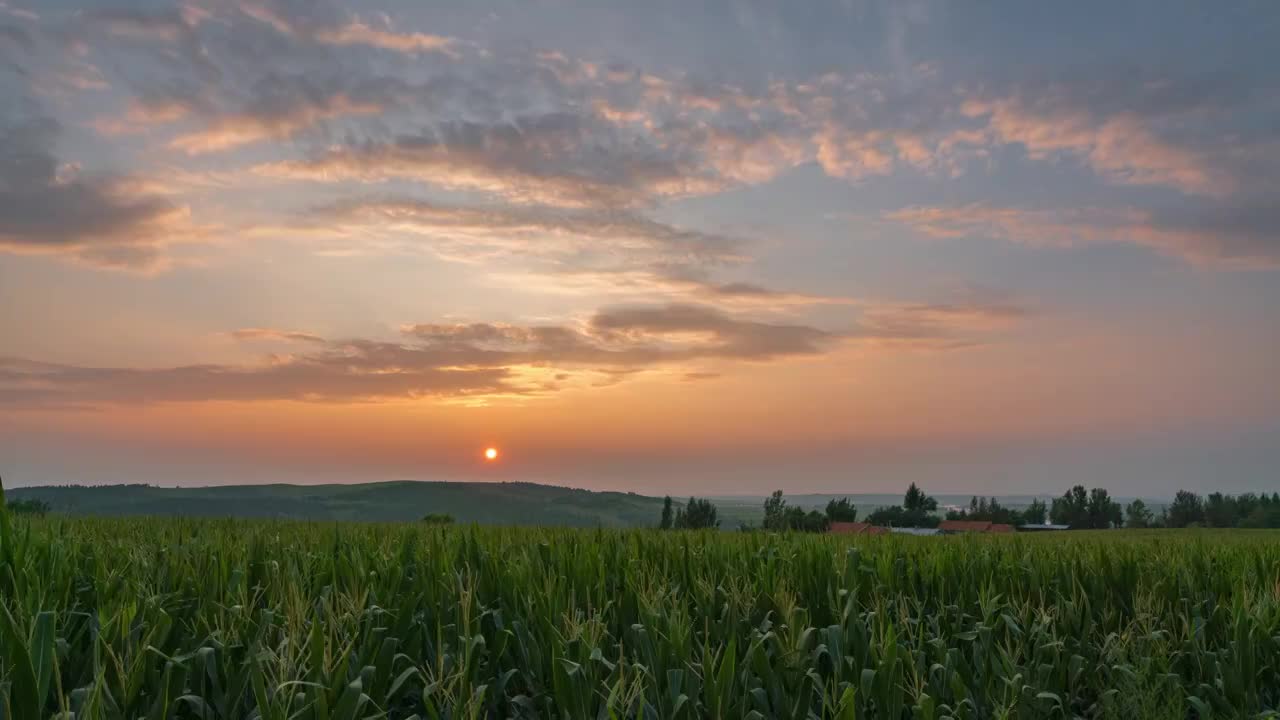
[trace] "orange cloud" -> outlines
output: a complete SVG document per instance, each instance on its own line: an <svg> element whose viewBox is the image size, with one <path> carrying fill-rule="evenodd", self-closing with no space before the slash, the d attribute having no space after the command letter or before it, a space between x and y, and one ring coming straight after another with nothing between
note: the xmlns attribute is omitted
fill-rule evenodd
<svg viewBox="0 0 1280 720"><path fill-rule="evenodd" d="M181 101L167 99L150 102L133 101L128 107L122 117L101 116L90 121L89 125L101 135L110 136L126 135L147 132L151 125L168 124L182 120L191 113L190 105Z"/></svg>
<svg viewBox="0 0 1280 720"><path fill-rule="evenodd" d="M990 207L979 203L955 207L912 207L886 213L887 219L907 225L927 236L942 238L986 236L1032 245L1057 246L1118 242L1140 245L1196 264L1251 268L1280 266L1280 232L1276 231L1277 212L1271 208L1223 208L1211 207L1193 211L1163 212L1133 208L1087 208L1047 210Z"/></svg>
<svg viewBox="0 0 1280 720"><path fill-rule="evenodd" d="M412 54L426 52L437 52L456 57L458 41L452 38L416 32L402 33L374 28L358 20L339 27L320 30L314 35L319 42L334 45L364 45L404 53Z"/></svg>
<svg viewBox="0 0 1280 720"><path fill-rule="evenodd" d="M299 105L282 114L244 114L225 116L217 119L204 129L179 136L170 142L169 146L193 155L225 150L270 139L284 139L323 120L348 115L375 114L383 111L383 106L374 102L356 102L344 95L339 94L327 98L319 105Z"/></svg>
<svg viewBox="0 0 1280 720"><path fill-rule="evenodd" d="M1234 190L1230 179L1212 170L1201 156L1191 151L1171 145L1159 139L1137 115L1124 113L1099 121L1083 109L1053 108L1040 111L1014 98L992 101L969 100L960 108L967 117L988 119L986 130L992 141L1023 145L1032 159L1045 159L1056 153L1071 153L1083 157L1092 169L1111 182L1121 184L1169 186L1189 194L1224 195Z"/></svg>

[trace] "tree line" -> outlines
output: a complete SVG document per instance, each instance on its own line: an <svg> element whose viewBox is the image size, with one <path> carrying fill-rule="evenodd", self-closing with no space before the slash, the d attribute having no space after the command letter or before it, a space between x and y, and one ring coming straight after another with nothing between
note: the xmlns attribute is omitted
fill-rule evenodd
<svg viewBox="0 0 1280 720"><path fill-rule="evenodd" d="M671 496L665 496L659 529L707 529L718 528L720 523L716 506L708 500L690 497L684 507L673 511L673 502Z"/></svg>
<svg viewBox="0 0 1280 720"><path fill-rule="evenodd" d="M1048 504L1036 497L1027 507L1015 508L1003 505L994 497L972 497L968 506L939 515L937 501L912 482L899 505L879 508L867 515L864 521L872 525L895 527L936 528L943 519L982 521L1018 526L1052 524L1077 529L1214 527L1219 528L1280 528L1280 493L1246 493L1236 496L1215 492L1203 498L1194 492L1179 490L1171 503L1157 514L1140 498L1122 507L1105 488L1075 486ZM831 499L823 511L788 504L781 490L777 490L764 501L760 530L826 533L833 522L857 522L858 510L848 498ZM720 527L716 506L708 500L691 497L683 508L675 509L671 496L666 496L659 527L663 529L706 529ZM756 529L744 524L743 530Z"/></svg>
<svg viewBox="0 0 1280 720"><path fill-rule="evenodd" d="M1280 528L1280 493L1274 492L1269 496L1265 493L1246 493L1236 496L1215 492L1204 497L1192 492L1180 490L1170 505L1165 508L1159 516L1148 516L1151 522L1150 527L1274 528Z"/></svg>

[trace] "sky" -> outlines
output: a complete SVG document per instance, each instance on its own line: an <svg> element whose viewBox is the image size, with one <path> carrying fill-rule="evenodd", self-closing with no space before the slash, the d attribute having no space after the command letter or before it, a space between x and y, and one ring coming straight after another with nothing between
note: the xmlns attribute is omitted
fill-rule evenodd
<svg viewBox="0 0 1280 720"><path fill-rule="evenodd" d="M1189 490L1275 491L1280 484L1280 8L1272 2L752 2L357 2L273 0L0 0L0 470L7 485L138 482L168 485L395 480L521 480L645 493L896 492L913 481L936 493L1060 493L1076 483L1158 498Z"/></svg>

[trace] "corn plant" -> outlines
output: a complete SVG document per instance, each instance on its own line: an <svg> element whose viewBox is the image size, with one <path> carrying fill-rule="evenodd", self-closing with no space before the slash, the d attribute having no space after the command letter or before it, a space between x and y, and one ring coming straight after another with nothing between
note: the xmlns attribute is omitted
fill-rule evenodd
<svg viewBox="0 0 1280 720"><path fill-rule="evenodd" d="M347 524L165 518L12 518L0 508L0 718L264 720L551 718L572 720L733 718L940 720L1111 718L1278 718L1280 706L1280 534L1263 531L1074 532L1051 536L923 538Z"/></svg>

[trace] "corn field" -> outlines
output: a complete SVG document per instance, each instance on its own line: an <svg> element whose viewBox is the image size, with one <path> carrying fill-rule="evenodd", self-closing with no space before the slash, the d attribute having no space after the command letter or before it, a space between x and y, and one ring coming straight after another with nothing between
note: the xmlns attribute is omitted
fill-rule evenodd
<svg viewBox="0 0 1280 720"><path fill-rule="evenodd" d="M3 718L349 720L360 718L784 718L977 719L1000 718L1277 718L1280 705L1280 534L1239 532L1074 533L1028 537L875 538L739 533L482 528L171 519L11 519L0 512L0 707Z"/></svg>

